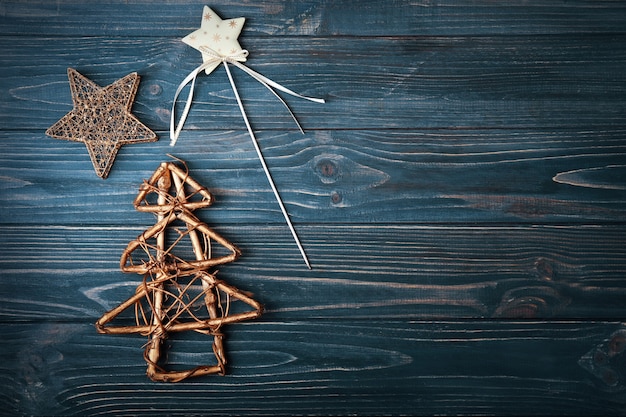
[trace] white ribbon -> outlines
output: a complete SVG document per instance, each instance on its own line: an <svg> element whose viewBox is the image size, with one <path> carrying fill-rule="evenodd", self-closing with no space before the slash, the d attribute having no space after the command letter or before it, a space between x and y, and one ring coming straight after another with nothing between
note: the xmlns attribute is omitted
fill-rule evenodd
<svg viewBox="0 0 626 417"><path fill-rule="evenodd" d="M236 66L266 87L270 91L275 95L286 108L301 132L303 132L302 128L297 119L287 104L277 93L274 89L278 90L298 98L304 99L318 103L325 103L324 99L310 97L299 94L277 83L242 64L248 55L248 50L242 50L232 55L224 56L205 46L201 46L200 50L211 58L192 71L180 84L177 89L173 101L170 120L170 147L175 145L189 112L193 98L195 83L197 76L208 67L212 66L219 62L223 63L236 96L238 96L238 94L227 64L230 63ZM177 126L175 122L175 109L178 98L183 88L189 84L191 83L188 97ZM237 101L245 121L247 117L241 101Z"/></svg>
<svg viewBox="0 0 626 417"><path fill-rule="evenodd" d="M325 103L323 99L309 97L301 95L273 81L242 64L249 52L244 50L229 56L223 56L205 46L199 48L211 58L195 69L184 79L178 87L175 94L171 112L170 125L170 145L174 146L190 110L197 75L208 67L214 65L219 62L223 63L240 110L248 131L265 173L282 213L305 262L308 268L312 268L301 244L272 178L246 114L244 107L231 74L228 63L238 67L263 85L274 94L287 109L300 131L304 133L295 116L285 101L276 93L275 89L296 97L319 103ZM178 124L175 126L175 108L180 91L191 82L188 98Z"/></svg>

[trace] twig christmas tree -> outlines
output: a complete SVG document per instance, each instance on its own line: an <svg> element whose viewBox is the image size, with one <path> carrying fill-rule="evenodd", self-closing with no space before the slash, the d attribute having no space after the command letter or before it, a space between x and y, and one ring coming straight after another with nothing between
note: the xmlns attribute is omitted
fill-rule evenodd
<svg viewBox="0 0 626 417"><path fill-rule="evenodd" d="M209 268L236 260L240 254L238 249L199 220L192 212L212 204L213 198L207 190L189 176L186 171L171 163L162 163L149 180L144 183L134 203L138 211L155 213L157 223L129 243L121 258L120 266L123 271L141 274L144 278L133 296L102 316L95 324L99 333L122 334L139 333L149 337L144 356L148 365L147 374L153 381L177 382L189 377L210 374L224 374L226 360L223 343L222 325L259 317L263 307L248 295L216 278L216 272L208 272ZM163 366L163 344L170 332L194 331L213 336L213 350L217 364L199 366L186 370L166 370ZM127 309L134 309L135 325L110 325L112 321ZM234 301L241 301L251 309L235 313L230 304ZM215 255L220 247L227 250L226 254ZM220 245L214 249L213 241Z"/></svg>

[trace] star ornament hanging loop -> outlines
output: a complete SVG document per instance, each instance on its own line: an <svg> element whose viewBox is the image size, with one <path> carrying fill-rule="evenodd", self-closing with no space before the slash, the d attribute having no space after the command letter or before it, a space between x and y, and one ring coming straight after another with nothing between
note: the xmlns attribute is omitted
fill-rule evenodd
<svg viewBox="0 0 626 417"><path fill-rule="evenodd" d="M273 81L243 64L247 60L248 52L240 46L237 40L243 26L244 18L223 20L207 6L204 6L201 28L183 38L184 42L201 52L203 63L195 69L181 82L176 91L172 106L170 122L170 132L171 146L175 145L188 115L192 104L196 78L203 71L208 75L222 63L226 72L243 119L266 176L294 239L308 268L312 268L289 217L275 185L247 116L228 64L235 66L262 84L283 104L302 133L304 133L297 119L287 104L276 91L277 90L295 97L318 103L325 103L324 99L305 96L295 92ZM175 111L178 97L186 85L190 85L187 99L178 124L176 124Z"/></svg>

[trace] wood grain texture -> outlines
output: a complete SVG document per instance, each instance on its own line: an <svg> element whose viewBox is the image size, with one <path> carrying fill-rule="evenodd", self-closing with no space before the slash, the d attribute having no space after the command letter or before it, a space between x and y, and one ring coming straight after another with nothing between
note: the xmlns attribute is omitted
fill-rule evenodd
<svg viewBox="0 0 626 417"><path fill-rule="evenodd" d="M237 70L234 75L259 142L314 268L306 270L259 165L224 71L200 77L190 117L175 149L168 146L167 132L174 90L186 75L200 63L200 55L179 40L199 26L203 1L6 0L0 2L0 371L0 415L512 415L626 416L626 204L626 3L607 0L496 2L491 1L315 0L217 1L209 5L224 17L247 17L240 43L251 52L247 65L291 89L328 100L324 105L286 98L307 133L301 136L284 108L260 85ZM220 269L218 277L254 295L267 309L261 319L226 328L229 376L191 380L177 385L150 383L145 374L141 336L98 336L92 323L104 312L130 296L141 277L119 271L119 258L126 245L155 220L131 207L138 189L169 152L187 161L192 176L216 194L216 204L196 214L243 250L241 259ZM162 138L158 143L124 146L106 182L95 176L84 145L51 139L43 132L72 108L66 69L72 66L103 87L136 70L142 78L133 112ZM205 336L193 333L174 338L169 358L175 366L204 364L212 346Z"/></svg>
<svg viewBox="0 0 626 417"><path fill-rule="evenodd" d="M271 171L294 222L309 224L313 223L456 222L576 223L625 221L626 215L626 180L624 176L625 129L586 132L564 131L451 130L433 131L357 131L345 130L312 132L308 133L259 131L257 135ZM152 217L133 211L132 203L140 185L170 153L187 161L192 175L215 194L217 202L201 214L222 223L284 223L282 217L247 133L242 131L188 131L175 148L169 147L167 138L153 144L128 145L121 150L109 178L104 182L95 175L84 145L64 142L44 136L42 132L0 132L0 185L9 192L0 194L0 221L4 223L89 224L147 224ZM37 149L47 156L43 160Z"/></svg>
<svg viewBox="0 0 626 417"><path fill-rule="evenodd" d="M284 35L295 36L353 36L494 35L509 35L513 34L534 35L585 33L624 33L626 6L618 1L603 1L581 0L562 2L536 0L519 4L481 0L453 2L433 1L389 0L383 4L375 0L303 0L225 1L211 1L211 7L224 17L247 17L244 36L252 37ZM130 2L122 0L93 1L88 4L78 1L4 0L0 9L0 21L6 34L77 36L115 35L125 37L168 36L181 38L196 29L204 1L149 1L143 0Z"/></svg>
<svg viewBox="0 0 626 417"><path fill-rule="evenodd" d="M274 37L247 41L245 47L251 51L247 64L272 79L303 94L328 99L325 105L287 98L305 130L329 129L507 128L511 129L568 128L583 130L623 127L626 54L623 49L626 35L595 35L482 37L294 38ZM167 130L174 91L189 72L201 63L198 52L176 39L164 38L125 39L81 37L64 39L9 37L0 37L0 64L4 69L0 92L0 125L13 129L46 129L72 108L66 73L66 67L73 67L98 84L107 85L136 70L142 78L133 111L152 130ZM227 78L221 70L199 80L186 129L228 130L245 128ZM260 84L241 72L233 70L252 125L261 130L298 131L279 101ZM46 65L46 72L33 75L30 60Z"/></svg>
<svg viewBox="0 0 626 417"><path fill-rule="evenodd" d="M314 268L308 272L298 260L299 254L285 226L242 225L235 227L211 224L221 234L241 248L243 255L236 263L220 266L220 279L254 294L265 306L265 319L343 318L370 320L384 318L430 319L455 318L623 318L626 293L623 272L626 268L626 228L611 226L512 226L476 227L448 226L300 226L298 230ZM142 278L137 274L123 274L119 269L119 258L127 243L142 232L142 228L113 225L109 227L64 226L50 227L1 227L0 241L5 257L0 263L3 274L0 283L6 294L20 294L19 298L4 296L0 308L0 316L9 320L50 318L67 319L96 318L131 296ZM46 279L29 279L39 275Z"/></svg>
<svg viewBox="0 0 626 417"><path fill-rule="evenodd" d="M622 415L626 401L622 381L602 380L579 364L587 353L611 341L606 335L619 335L623 327L614 322L441 322L385 321L355 322L344 318L340 321L318 321L260 322L232 325L226 331L225 344L231 364L228 375L175 384L155 384L146 379L142 352L143 337L117 337L96 335L92 325L77 323L0 324L4 336L0 342L3 374L16 381L0 400L4 411L37 415L151 415L155 413L171 415L321 415L338 414L385 415L482 414L485 410L498 415L518 415L522 402L525 415ZM180 365L206 360L207 338L198 334L171 343L188 353L172 355L170 359ZM624 374L623 362L605 368Z"/></svg>

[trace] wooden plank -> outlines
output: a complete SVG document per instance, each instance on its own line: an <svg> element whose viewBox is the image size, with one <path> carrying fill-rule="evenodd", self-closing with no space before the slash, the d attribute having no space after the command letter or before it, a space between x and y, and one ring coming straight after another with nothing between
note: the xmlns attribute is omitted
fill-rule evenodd
<svg viewBox="0 0 626 417"><path fill-rule="evenodd" d="M146 378L141 346L145 338L98 335L90 324L45 322L28 324L0 324L3 336L0 340L0 373L12 380L2 379L0 403L4 412L21 415L302 415L435 415L482 414L486 412L501 415L623 415L626 404L623 379L615 381L610 373L621 378L625 373L622 351L613 351L613 359L598 366L606 373L596 375L586 368L586 354L600 352L625 333L618 322L551 322L470 321L456 322L361 321L345 320L312 322L259 322L234 325L226 329L226 347L229 359L229 375L208 377L177 384L152 383ZM177 364L196 364L209 360L210 342L208 337L195 334L174 342L170 356Z"/></svg>
<svg viewBox="0 0 626 417"><path fill-rule="evenodd" d="M172 96L180 80L200 62L198 54L179 40L198 26L202 1L0 1L0 284L0 410L10 415L303 415L491 414L496 415L626 415L625 296L626 248L626 135L626 3L606 0L533 0L517 4L479 0L463 2L268 0L211 3L225 17L247 16L241 42L251 53L248 66L295 90L329 100L323 106L287 98L308 134L301 136L280 104L261 86L237 71L235 77L264 152L314 268L306 270L259 167L224 72L201 77L188 124L176 148L168 148L167 132ZM133 210L131 203L141 183L170 152L188 161L192 175L217 195L217 203L198 215L243 250L242 259L220 268L218 277L254 295L267 309L261 319L226 328L229 375L172 385L148 382L141 351L146 338L97 335L93 326L96 318L131 295L142 277L119 271L119 257L129 241L155 222L153 217ZM43 131L72 108L65 68L74 67L104 86L134 70L143 77L133 111L163 138L158 143L124 147L108 181L96 178L83 145L48 139ZM172 340L170 359L178 365L203 363L212 349L206 335L188 334Z"/></svg>
<svg viewBox="0 0 626 417"><path fill-rule="evenodd" d="M579 1L557 2L546 0L536 0L518 3L506 3L481 0L459 2L394 0L383 3L374 0L336 1L301 0L297 1L266 0L261 2L215 0L209 4L225 18L246 16L245 36L254 37L270 35L363 36L445 35L542 34L616 33L625 33L625 5L618 1ZM1 33L8 34L79 36L115 35L132 37L141 36L164 36L182 37L197 28L204 1L94 1L87 3L71 0L51 2L43 0L16 1L12 0L1 3L0 23Z"/></svg>
<svg viewBox="0 0 626 417"><path fill-rule="evenodd" d="M580 223L626 221L626 139L625 129L603 129L592 131L552 130L522 130L352 131L318 131L307 134L259 131L257 136L283 199L295 223L458 222ZM132 203L140 185L170 153L188 162L191 175L216 194L216 203L201 214L222 223L284 223L283 219L247 133L240 131L188 131L173 149L165 138L156 143L125 146L120 152L109 178L105 182L95 175L85 145L48 138L41 132L4 132L0 133L0 186L7 191L0 194L0 222L18 224L123 224L138 225L150 221L150 216L135 212Z"/></svg>
<svg viewBox="0 0 626 417"><path fill-rule="evenodd" d="M236 262L220 267L220 278L254 295L266 307L266 320L318 318L411 319L500 317L618 319L624 317L626 288L623 278L626 268L626 229L622 226L436 226L301 226L298 230L314 268L311 272L306 269L286 227L272 227L257 225L225 225L215 222L215 229L242 249L243 256ZM144 228L112 224L108 227L67 226L43 227L12 226L0 228L0 245L3 249L0 282L3 292L0 307L0 316L7 320L32 320L49 319L82 320L88 317L92 321L132 295L142 279L140 275L122 273L119 269L119 259L128 242L140 234Z"/></svg>
<svg viewBox="0 0 626 417"><path fill-rule="evenodd" d="M568 128L582 130L624 126L623 116L626 112L625 35L583 36L547 37L365 38L274 38L252 40L245 46L252 52L248 64L274 80L305 94L329 99L324 105L293 99L288 99L304 128L310 131L317 129L509 128L514 129ZM143 79L133 111L153 130L167 130L173 97L177 85L200 61L197 51L180 42L168 39L66 38L1 37L0 42L0 65L4 68L0 86L0 125L12 129L46 129L72 108L66 72L66 67L74 67L101 85L106 85L132 71L138 71ZM226 76L220 71L208 77L202 76L197 84L196 100L185 128L219 130L242 129L244 125ZM236 77L252 125L259 130L297 131L295 125L279 102L260 84L237 70ZM32 61L40 63L35 78Z"/></svg>

